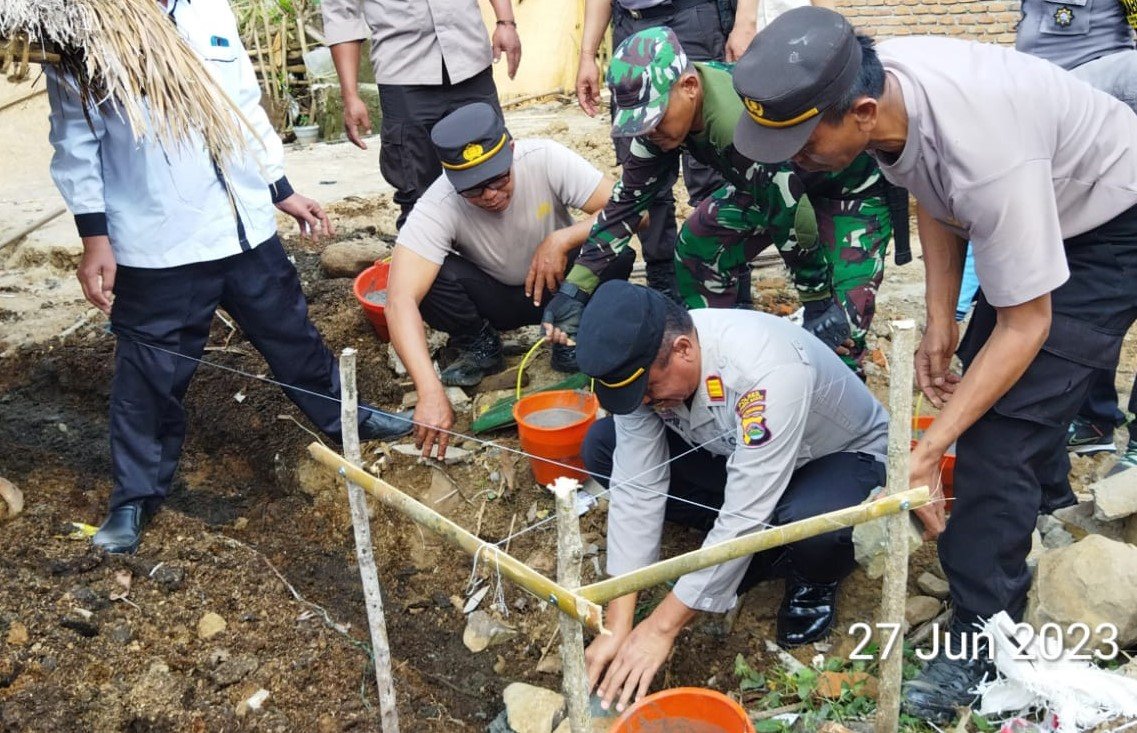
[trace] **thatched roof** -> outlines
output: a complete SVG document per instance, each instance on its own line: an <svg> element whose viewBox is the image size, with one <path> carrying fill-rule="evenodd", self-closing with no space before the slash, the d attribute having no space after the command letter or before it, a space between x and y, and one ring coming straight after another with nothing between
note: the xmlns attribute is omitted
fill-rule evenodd
<svg viewBox="0 0 1137 733"><path fill-rule="evenodd" d="M56 63L74 76L88 106L111 99L120 115L129 122L137 138L152 136L163 146L171 148L199 133L214 158L221 166L246 148L240 126L248 123L177 32L155 0L0 0L0 51L3 56L5 48L19 59L31 44L39 51L30 55L32 61Z"/></svg>

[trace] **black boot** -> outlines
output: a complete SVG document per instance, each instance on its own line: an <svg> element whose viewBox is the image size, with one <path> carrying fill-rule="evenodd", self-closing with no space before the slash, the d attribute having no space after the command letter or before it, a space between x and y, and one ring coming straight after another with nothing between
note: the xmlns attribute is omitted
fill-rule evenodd
<svg viewBox="0 0 1137 733"><path fill-rule="evenodd" d="M395 413L387 413L372 409L363 408L368 413L367 418L359 425L358 432L361 441L382 440L391 440L410 433L413 427L412 417L413 411L408 410Z"/></svg>
<svg viewBox="0 0 1137 733"><path fill-rule="evenodd" d="M975 629L967 629L953 621L950 630L942 642L946 647L924 669L917 678L904 683L903 690L902 711L908 715L939 724L949 724L956 716L956 708L974 705L979 696L975 691L980 682L995 677L995 668L989 657L988 647L985 637L980 637Z"/></svg>
<svg viewBox="0 0 1137 733"><path fill-rule="evenodd" d="M135 500L123 504L111 510L92 540L93 544L109 553L133 554L137 550L143 529L157 509L157 501Z"/></svg>
<svg viewBox="0 0 1137 733"><path fill-rule="evenodd" d="M663 294L670 299L680 303L675 278L675 268L674 261L661 261L659 262L648 262L645 268L646 282L649 287Z"/></svg>
<svg viewBox="0 0 1137 733"><path fill-rule="evenodd" d="M569 346L558 344L553 344L551 351L551 365L554 370L564 373L573 374L579 371L575 355L575 346Z"/></svg>
<svg viewBox="0 0 1137 733"><path fill-rule="evenodd" d="M459 353L454 361L441 371L440 379L443 384L449 386L471 387L477 385L485 376L501 371L505 367L502 341L499 335L487 322L483 322L483 328L475 335L451 336L449 345L457 348Z"/></svg>
<svg viewBox="0 0 1137 733"><path fill-rule="evenodd" d="M785 593L777 616L776 635L778 644L788 649L816 641L826 636L834 623L839 581L823 582L810 581L791 571L787 576Z"/></svg>

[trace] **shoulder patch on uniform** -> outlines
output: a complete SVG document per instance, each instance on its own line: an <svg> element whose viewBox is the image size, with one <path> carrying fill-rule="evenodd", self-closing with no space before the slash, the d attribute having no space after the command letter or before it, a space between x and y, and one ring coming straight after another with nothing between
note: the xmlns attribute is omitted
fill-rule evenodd
<svg viewBox="0 0 1137 733"><path fill-rule="evenodd" d="M766 397L767 393L765 389L755 389L747 392L740 397L736 405L736 410L741 422L741 436L743 444L747 447L758 447L766 443L773 437L766 420Z"/></svg>
<svg viewBox="0 0 1137 733"><path fill-rule="evenodd" d="M705 385L709 401L715 403L721 403L725 401L725 389L721 378L716 374L706 376Z"/></svg>

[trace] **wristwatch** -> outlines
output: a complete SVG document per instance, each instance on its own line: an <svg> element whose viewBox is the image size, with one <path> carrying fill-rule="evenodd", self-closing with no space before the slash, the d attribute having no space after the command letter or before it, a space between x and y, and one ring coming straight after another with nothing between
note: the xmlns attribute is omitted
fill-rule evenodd
<svg viewBox="0 0 1137 733"><path fill-rule="evenodd" d="M573 283L564 280L559 287L558 292L567 296L577 301L583 305L586 305L591 295L591 294L581 288Z"/></svg>

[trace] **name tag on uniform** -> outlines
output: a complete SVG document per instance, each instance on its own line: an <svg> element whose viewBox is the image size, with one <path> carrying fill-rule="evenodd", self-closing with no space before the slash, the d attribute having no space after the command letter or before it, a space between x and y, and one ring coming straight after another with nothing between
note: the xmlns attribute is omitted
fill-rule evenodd
<svg viewBox="0 0 1137 733"><path fill-rule="evenodd" d="M214 35L210 40L211 46L216 47L229 47L230 43L227 38Z"/></svg>
<svg viewBox="0 0 1137 733"><path fill-rule="evenodd" d="M705 381L706 389L709 401L713 403L721 403L725 401L725 392L723 383L721 379L718 375L709 375Z"/></svg>

